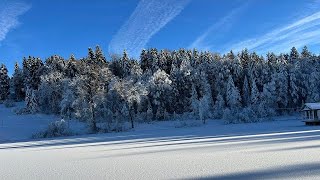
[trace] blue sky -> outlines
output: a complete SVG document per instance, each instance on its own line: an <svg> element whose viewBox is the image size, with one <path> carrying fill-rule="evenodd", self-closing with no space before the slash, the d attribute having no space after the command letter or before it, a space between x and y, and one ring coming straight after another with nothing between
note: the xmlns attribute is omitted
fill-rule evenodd
<svg viewBox="0 0 320 180"><path fill-rule="evenodd" d="M44 59L51 55L57 54L67 58L73 53L78 57L83 57L87 55L87 48L99 44L103 49L105 54L121 53L123 49L127 49L131 57L138 56L142 48L155 47L161 49L196 48L202 50L210 50L216 52L224 53L230 50L239 51L246 47L250 50L254 50L261 54L265 54L269 51L280 52L286 52L293 46L300 48L306 44L314 53L320 53L320 0L178 0L81 0L77 1L71 0L57 0L53 1L33 0L0 0L0 63L5 63L11 71L15 61L21 62L23 56L32 55Z"/></svg>

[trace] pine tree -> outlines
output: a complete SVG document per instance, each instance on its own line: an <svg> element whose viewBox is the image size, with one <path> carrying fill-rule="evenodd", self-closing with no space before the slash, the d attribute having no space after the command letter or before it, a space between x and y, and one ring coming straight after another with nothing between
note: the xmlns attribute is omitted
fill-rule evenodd
<svg viewBox="0 0 320 180"><path fill-rule="evenodd" d="M84 71L85 73L83 75L79 76L75 79L74 78L76 89L76 94L77 94L74 105L75 107L75 111L78 111L78 116L83 119L86 119L90 128L92 132L94 132L98 131L96 113L96 103L95 98L94 98L98 91L100 86L99 77L99 71L102 70L98 67L99 66L94 64L90 64L84 67Z"/></svg>
<svg viewBox="0 0 320 180"><path fill-rule="evenodd" d="M252 106L256 106L258 104L260 95L258 88L257 88L255 79L253 79L251 85L251 92L250 99L250 103Z"/></svg>
<svg viewBox="0 0 320 180"><path fill-rule="evenodd" d="M27 112L28 110L29 112L34 114L35 113L39 112L39 105L37 95L37 90L31 89L32 88L27 88L26 93L26 98L25 100Z"/></svg>
<svg viewBox="0 0 320 180"><path fill-rule="evenodd" d="M151 68L151 62L149 61L148 54L147 50L143 49L140 56L140 60L141 60L140 62L141 68L143 71L144 72L149 69Z"/></svg>
<svg viewBox="0 0 320 180"><path fill-rule="evenodd" d="M307 46L304 46L301 53L302 58L310 58L311 57L311 53L308 49Z"/></svg>
<svg viewBox="0 0 320 180"><path fill-rule="evenodd" d="M206 118L208 118L209 114L208 116L209 112L210 108L209 109L210 105L210 99L208 95L206 95L202 97L199 101L199 116L201 121L203 121L203 124L206 124Z"/></svg>
<svg viewBox="0 0 320 180"><path fill-rule="evenodd" d="M292 47L290 54L290 58L289 62L292 64L296 62L296 61L299 57L299 53L295 47Z"/></svg>
<svg viewBox="0 0 320 180"><path fill-rule="evenodd" d="M249 83L247 77L246 75L243 83L242 98L244 107L248 106L250 103L250 92Z"/></svg>
<svg viewBox="0 0 320 180"><path fill-rule="evenodd" d="M229 76L227 84L227 88L226 101L227 106L231 108L232 109L236 108L240 108L240 104L241 98L239 91L235 85L234 86L234 82L231 76Z"/></svg>
<svg viewBox="0 0 320 180"><path fill-rule="evenodd" d="M62 99L60 103L60 111L61 115L64 119L68 119L69 122L71 118L72 116L73 111L74 113L73 102L74 102L76 97L74 96L76 95L72 88L72 86L68 85L72 82L66 81L65 82L63 90L64 89L62 96Z"/></svg>
<svg viewBox="0 0 320 180"><path fill-rule="evenodd" d="M90 46L88 49L88 53L87 60L89 64L97 64L96 57L96 56L92 48Z"/></svg>
<svg viewBox="0 0 320 180"><path fill-rule="evenodd" d="M221 119L223 115L223 111L225 108L225 102L222 95L220 94L219 93L215 102L214 109L213 107L213 112L214 118Z"/></svg>
<svg viewBox="0 0 320 180"><path fill-rule="evenodd" d="M122 74L122 77L126 77L130 75L130 71L131 67L130 66L129 57L125 49L123 52L123 55L120 61Z"/></svg>
<svg viewBox="0 0 320 180"><path fill-rule="evenodd" d="M169 77L170 76L163 71L159 70L158 71L154 73L149 82L149 94L153 111L153 119L164 119L165 117L165 103L167 96L168 95L169 95L172 88L171 86L172 82L169 78Z"/></svg>
<svg viewBox="0 0 320 180"><path fill-rule="evenodd" d="M250 59L249 53L247 49L245 49L238 55L242 66L244 70L244 73L247 74L247 70Z"/></svg>
<svg viewBox="0 0 320 180"><path fill-rule="evenodd" d="M23 64L23 69L25 84L25 88L28 89L38 90L38 88L40 84L41 78L40 78L43 72L43 63L40 58L36 58L29 56L28 59L25 59L24 57Z"/></svg>
<svg viewBox="0 0 320 180"><path fill-rule="evenodd" d="M60 112L60 104L62 99L63 89L63 82L62 80L64 79L63 74L57 71L55 71L41 76L41 83L38 90L38 104L41 109L42 112L47 113L59 114Z"/></svg>
<svg viewBox="0 0 320 180"><path fill-rule="evenodd" d="M8 99L8 97L10 93L10 79L8 75L8 71L5 65L3 64L1 64L0 71L0 101L4 101L4 100Z"/></svg>
<svg viewBox="0 0 320 180"><path fill-rule="evenodd" d="M107 63L106 59L101 48L99 48L101 47L97 45L95 51L96 60L99 65L103 65Z"/></svg>
<svg viewBox="0 0 320 180"><path fill-rule="evenodd" d="M77 61L74 55L72 54L67 62L66 61L65 75L67 78L72 79L77 75L79 70L78 69L77 65Z"/></svg>
<svg viewBox="0 0 320 180"><path fill-rule="evenodd" d="M192 84L192 98L191 96L192 108L193 113L195 116L199 115L199 104L198 93L194 84Z"/></svg>
<svg viewBox="0 0 320 180"><path fill-rule="evenodd" d="M13 87L14 98L16 101L20 101L24 100L25 96L24 81L23 73L19 66L19 65L16 61L15 66L14 73L12 79L12 83Z"/></svg>

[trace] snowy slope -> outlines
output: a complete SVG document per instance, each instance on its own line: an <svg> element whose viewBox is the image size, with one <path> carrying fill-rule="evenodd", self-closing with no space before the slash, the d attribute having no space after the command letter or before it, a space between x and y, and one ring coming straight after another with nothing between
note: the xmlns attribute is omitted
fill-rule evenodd
<svg viewBox="0 0 320 180"><path fill-rule="evenodd" d="M174 128L171 122L166 122L149 125L140 125L136 130L131 132L82 136L38 141L7 143L0 144L0 160L5 163L0 163L0 179L192 179L196 178L211 179L217 178L230 179L252 179L263 178L268 179L272 178L285 179L319 179L320 175L320 132L319 127L307 127L299 120L292 117L287 117L276 121L248 124L225 125L219 121L210 121L207 126L188 128Z"/></svg>

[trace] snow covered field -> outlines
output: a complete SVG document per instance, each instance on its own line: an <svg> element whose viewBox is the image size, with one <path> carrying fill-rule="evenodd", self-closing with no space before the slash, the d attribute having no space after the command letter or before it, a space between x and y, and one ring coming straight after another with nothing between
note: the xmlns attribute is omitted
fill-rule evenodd
<svg viewBox="0 0 320 180"><path fill-rule="evenodd" d="M135 131L119 133L91 135L35 141L26 140L29 132L45 127L47 122L54 120L58 117L41 115L17 116L10 113L10 109L0 107L1 118L5 118L4 126L0 128L0 136L3 142L0 146L0 179L199 179L269 179L273 178L284 179L320 179L320 132L319 127L307 127L296 117L284 117L274 121L259 123L226 125L220 121L209 121L207 125L199 127L175 128L172 122L161 122L153 124L140 124ZM39 123L39 127L28 127L29 123ZM4 140L11 140L11 142L4 142Z"/></svg>
<svg viewBox="0 0 320 180"><path fill-rule="evenodd" d="M6 108L1 103L0 108L0 144L1 142L12 141L17 141L26 140L30 139L33 134L43 130L47 127L49 123L60 119L59 117L52 115L37 114L31 115L33 114L23 115L16 115L13 111L15 110L13 109L24 107L24 103L19 103L18 102L17 107L11 108ZM82 131L84 125L77 122L71 122L73 128L81 129Z"/></svg>

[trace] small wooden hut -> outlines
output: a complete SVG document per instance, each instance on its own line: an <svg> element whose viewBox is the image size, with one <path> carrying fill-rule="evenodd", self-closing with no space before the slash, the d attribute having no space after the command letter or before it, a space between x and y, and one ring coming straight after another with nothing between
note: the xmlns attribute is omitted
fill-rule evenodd
<svg viewBox="0 0 320 180"><path fill-rule="evenodd" d="M320 103L305 103L302 109L303 115L303 122L307 123L305 124L308 125L320 125L320 117L319 119L320 113Z"/></svg>

